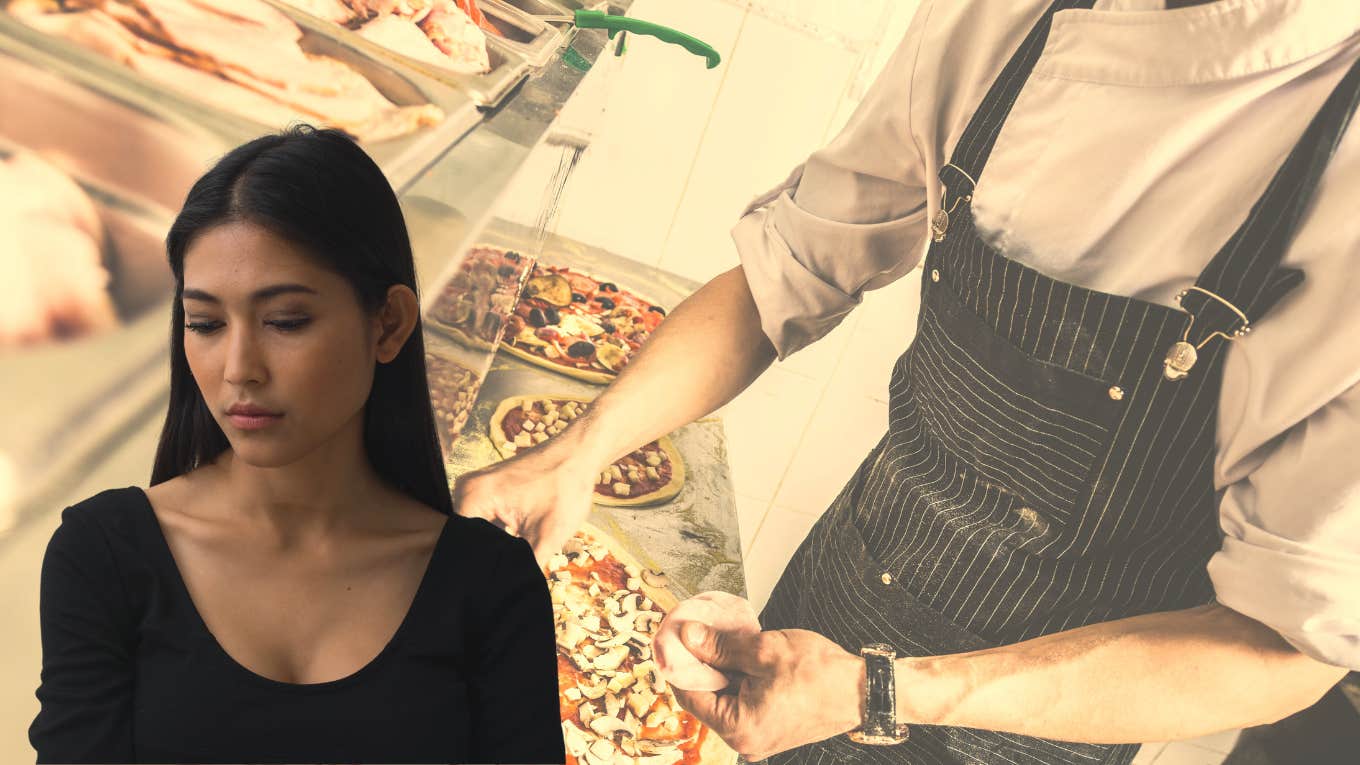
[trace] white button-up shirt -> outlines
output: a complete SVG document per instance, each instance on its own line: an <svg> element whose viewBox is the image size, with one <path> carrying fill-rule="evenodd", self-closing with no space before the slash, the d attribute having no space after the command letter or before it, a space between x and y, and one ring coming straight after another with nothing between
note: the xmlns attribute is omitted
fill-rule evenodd
<svg viewBox="0 0 1360 765"><path fill-rule="evenodd" d="M1017 101L974 192L973 211L980 236L1007 256L1059 280L1174 307L1174 294L1190 284L1243 220L1314 114L1360 53L1360 3L1355 0L1225 0L1169 11L1162 0L1097 0L1093 9L1058 12L1043 54ZM1227 352L1218 410L1215 483L1223 491L1220 510L1224 546L1207 564L1219 602L1270 626L1300 650L1325 662L1360 669L1360 127L1352 126L1338 147L1283 265L1304 270L1306 280ZM823 336L860 302L862 293L896 280L917 265L942 192L937 176L985 92L1050 0L924 0L904 40L842 133L748 211L732 231L766 332L783 358Z"/></svg>

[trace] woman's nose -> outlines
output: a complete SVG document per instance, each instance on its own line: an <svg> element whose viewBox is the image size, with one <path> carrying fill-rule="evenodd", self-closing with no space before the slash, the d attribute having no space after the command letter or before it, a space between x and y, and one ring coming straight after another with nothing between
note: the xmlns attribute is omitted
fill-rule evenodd
<svg viewBox="0 0 1360 765"><path fill-rule="evenodd" d="M249 326L241 326L239 322L237 328L229 330L223 376L226 382L235 385L244 385L250 383L261 384L267 381L267 367L255 332Z"/></svg>

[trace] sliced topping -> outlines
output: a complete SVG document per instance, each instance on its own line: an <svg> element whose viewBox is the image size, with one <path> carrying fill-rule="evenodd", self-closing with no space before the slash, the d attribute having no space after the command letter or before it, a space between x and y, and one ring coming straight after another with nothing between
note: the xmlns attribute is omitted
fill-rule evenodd
<svg viewBox="0 0 1360 765"><path fill-rule="evenodd" d="M583 756L589 748L590 743L587 738L585 732L569 721L564 719L562 725L565 747L570 755L578 758Z"/></svg>
<svg viewBox="0 0 1360 765"><path fill-rule="evenodd" d="M572 303L572 288L566 278L557 274L546 274L533 277L526 282L524 293L526 297L537 298L556 306L564 306Z"/></svg>
<svg viewBox="0 0 1360 765"><path fill-rule="evenodd" d="M567 348L567 354L574 358L581 358L585 359L589 358L595 354L595 344L589 341L577 341Z"/></svg>
<svg viewBox="0 0 1360 765"><path fill-rule="evenodd" d="M628 353L626 350L612 343L600 343L596 349L596 357L602 366L611 371L617 371L621 368L627 357Z"/></svg>
<svg viewBox="0 0 1360 765"><path fill-rule="evenodd" d="M593 300L606 310L612 310L616 308L616 302L610 298L602 296L598 296Z"/></svg>
<svg viewBox="0 0 1360 765"><path fill-rule="evenodd" d="M529 313L527 320L532 327L539 328L547 326L549 322L543 309L535 307Z"/></svg>
<svg viewBox="0 0 1360 765"><path fill-rule="evenodd" d="M602 326L579 314L570 314L560 319L560 324L565 332L575 335L585 335L589 337L595 337L606 332Z"/></svg>
<svg viewBox="0 0 1360 765"><path fill-rule="evenodd" d="M631 486L627 483L621 483L614 483L611 488L614 493L619 496L629 496L631 491Z"/></svg>
<svg viewBox="0 0 1360 765"><path fill-rule="evenodd" d="M624 645L618 645L610 648L608 652L595 659L592 665L598 670L617 670L628 656L630 650Z"/></svg>
<svg viewBox="0 0 1360 765"><path fill-rule="evenodd" d="M515 342L525 345L537 347L550 348L550 343L538 337L533 327L526 327L515 336Z"/></svg>

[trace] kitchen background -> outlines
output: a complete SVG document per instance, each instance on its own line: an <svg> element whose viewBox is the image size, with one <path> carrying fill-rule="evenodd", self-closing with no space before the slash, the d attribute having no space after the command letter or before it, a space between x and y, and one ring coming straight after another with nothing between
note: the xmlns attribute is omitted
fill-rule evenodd
<svg viewBox="0 0 1360 765"><path fill-rule="evenodd" d="M918 4L913 0L635 0L630 15L680 28L714 45L723 56L722 66L708 71L678 48L636 40L618 66L596 66L563 116L591 134L557 210L556 233L701 282L738 263L728 231L748 200L782 180L793 166L837 134L900 39ZM773 367L746 392L719 412L726 430L749 596L758 611L791 554L886 427L888 370L914 333L918 274L912 273L893 285L865 296L864 304L822 341ZM23 648L0 652L0 687L11 689L0 701L0 761L33 761L24 733L38 708L31 691L37 684L36 636L8 634L9 641ZM37 570L46 540L56 522L55 512L48 527L24 534L24 544L0 547L0 570L5 608L37 610ZM1145 745L1136 762L1142 765L1207 765L1221 762L1238 734L1231 732L1191 741ZM499 207L533 224L542 204L547 168L526 168ZM540 153L532 162L557 162L555 154ZM6 477L0 473L0 505Z"/></svg>

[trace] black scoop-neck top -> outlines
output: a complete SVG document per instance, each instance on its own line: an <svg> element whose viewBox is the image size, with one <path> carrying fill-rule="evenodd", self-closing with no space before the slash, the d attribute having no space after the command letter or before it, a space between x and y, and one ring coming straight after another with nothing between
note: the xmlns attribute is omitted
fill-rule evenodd
<svg viewBox="0 0 1360 765"><path fill-rule="evenodd" d="M40 610L43 656L38 715L28 732L40 762L404 762L552 763L565 761L558 706L556 653L550 592L528 544L483 520L452 516L444 527L407 614L384 649L367 664L342 679L313 684L286 683L261 676L235 661L210 633L192 601L150 503L141 488L108 490L66 509L45 553L41 578Z"/></svg>

